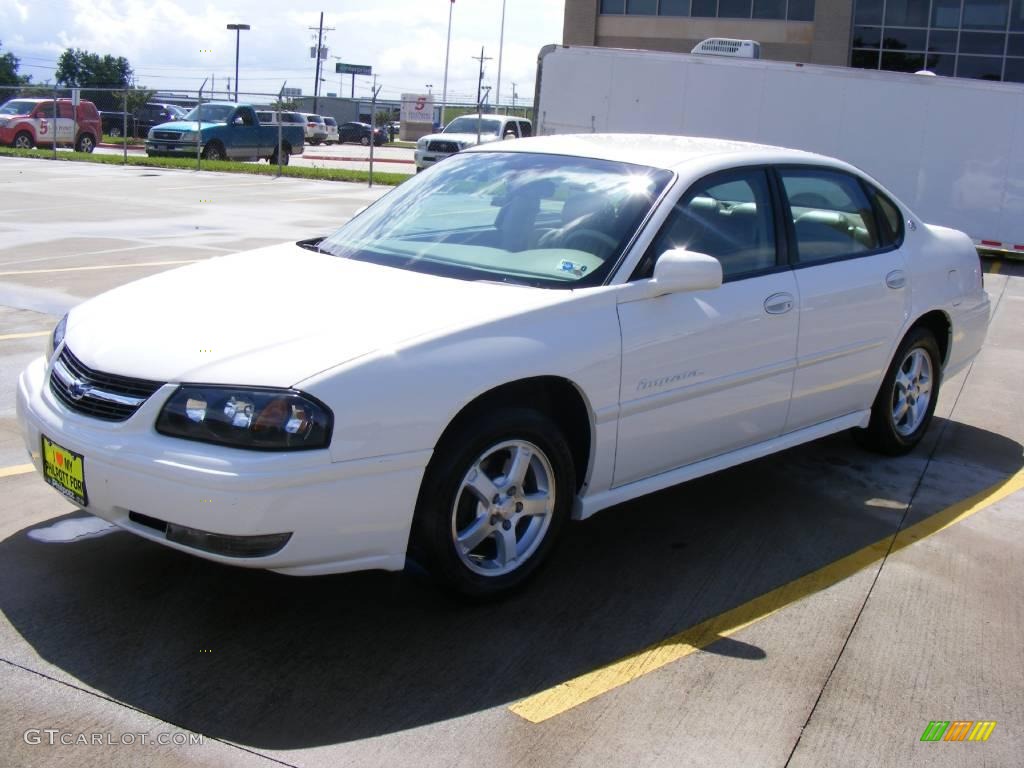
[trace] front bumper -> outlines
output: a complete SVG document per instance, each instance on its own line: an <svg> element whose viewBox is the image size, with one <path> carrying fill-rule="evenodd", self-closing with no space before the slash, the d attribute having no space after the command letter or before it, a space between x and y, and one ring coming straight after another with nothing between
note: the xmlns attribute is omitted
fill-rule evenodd
<svg viewBox="0 0 1024 768"><path fill-rule="evenodd" d="M456 153L448 153L416 149L414 153L415 166L419 169L431 166Z"/></svg>
<svg viewBox="0 0 1024 768"><path fill-rule="evenodd" d="M86 511L147 539L221 563L274 570L295 575L313 575L369 569L399 570L403 568L414 506L429 450L332 464L327 450L294 453L260 453L203 444L159 435L153 428L158 413L177 385L163 385L128 421L112 423L89 418L65 408L50 392L48 363L42 356L29 365L18 379L17 416L25 445L37 470L42 473L41 435L83 456L88 503ZM243 538L292 533L281 550L266 556L227 556L169 540L168 533L152 525L152 520L224 537Z"/></svg>
<svg viewBox="0 0 1024 768"><path fill-rule="evenodd" d="M194 157L203 150L203 145L201 144L197 147L196 142L178 142L146 139L145 146L147 155L152 156L187 156Z"/></svg>

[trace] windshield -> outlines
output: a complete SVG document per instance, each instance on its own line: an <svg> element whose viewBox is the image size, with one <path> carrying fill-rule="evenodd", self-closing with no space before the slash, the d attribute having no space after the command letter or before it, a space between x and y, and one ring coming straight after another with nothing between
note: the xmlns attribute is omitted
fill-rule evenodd
<svg viewBox="0 0 1024 768"><path fill-rule="evenodd" d="M172 116L173 119L179 119L183 118L186 114L186 112L183 108L171 105L168 105L167 108L168 113Z"/></svg>
<svg viewBox="0 0 1024 768"><path fill-rule="evenodd" d="M206 104L195 108L189 112L185 119L191 121L218 123L226 123L230 115L234 112L235 108L233 105Z"/></svg>
<svg viewBox="0 0 1024 768"><path fill-rule="evenodd" d="M406 182L318 244L319 249L336 256L467 280L488 280L555 288L568 288L600 284L611 271L651 207L673 175L668 171L634 165L579 157L508 152L457 154Z"/></svg>
<svg viewBox="0 0 1024 768"><path fill-rule="evenodd" d="M18 115L29 114L38 102L22 100L11 100L4 104L0 109L0 115Z"/></svg>
<svg viewBox="0 0 1024 768"><path fill-rule="evenodd" d="M476 116L464 116L455 119L444 129L443 133L454 133L475 134L477 131L477 124L480 123L480 132L485 135L498 135L501 127L501 120L483 119L478 120Z"/></svg>

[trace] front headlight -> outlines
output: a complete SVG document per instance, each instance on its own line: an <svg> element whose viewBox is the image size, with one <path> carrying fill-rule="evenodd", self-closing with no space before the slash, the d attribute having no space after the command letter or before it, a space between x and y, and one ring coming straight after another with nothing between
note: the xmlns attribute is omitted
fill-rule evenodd
<svg viewBox="0 0 1024 768"><path fill-rule="evenodd" d="M68 315L66 313L57 324L54 329L51 336L47 357L50 358L63 341L65 336L67 320Z"/></svg>
<svg viewBox="0 0 1024 768"><path fill-rule="evenodd" d="M424 138L422 138L417 141L417 150L423 150L426 148L428 141Z"/></svg>
<svg viewBox="0 0 1024 768"><path fill-rule="evenodd" d="M185 131L180 134L180 141L185 142L195 142L197 137L197 131Z"/></svg>
<svg viewBox="0 0 1024 768"><path fill-rule="evenodd" d="M294 390L219 386L183 385L166 401L155 426L159 434L244 449L270 451L325 449L330 443L333 417L328 407L308 396Z"/></svg>

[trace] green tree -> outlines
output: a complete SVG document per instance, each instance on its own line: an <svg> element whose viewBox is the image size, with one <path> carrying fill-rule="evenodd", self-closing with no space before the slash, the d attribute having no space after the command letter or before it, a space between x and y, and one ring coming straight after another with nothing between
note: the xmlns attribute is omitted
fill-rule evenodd
<svg viewBox="0 0 1024 768"><path fill-rule="evenodd" d="M30 76L19 75L18 72L20 61L13 53L8 52L6 53L0 53L0 86L10 86L27 85L31 80ZM6 96L12 94L8 93L0 93L0 99L6 100ZM2 42L0 42L0 48L2 48Z"/></svg>
<svg viewBox="0 0 1024 768"><path fill-rule="evenodd" d="M121 100L110 91L90 90L88 89L131 89L134 84L134 73L126 57L115 57L109 54L103 56L76 48L65 50L58 59L55 77L57 84L67 87L83 88L83 97L93 101L101 109L120 109Z"/></svg>

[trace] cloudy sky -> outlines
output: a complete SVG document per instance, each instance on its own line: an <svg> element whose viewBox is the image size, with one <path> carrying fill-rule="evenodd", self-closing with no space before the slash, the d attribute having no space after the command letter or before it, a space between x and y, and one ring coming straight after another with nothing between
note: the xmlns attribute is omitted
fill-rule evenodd
<svg viewBox="0 0 1024 768"><path fill-rule="evenodd" d="M250 23L252 30L241 33L240 82L242 90L277 92L283 81L312 95L314 61L310 57L320 13L324 10L324 26L336 28L325 34L329 55L323 93L339 91L339 77L334 74L335 56L348 63L372 65L383 97L396 98L403 92L423 92L430 83L439 102L442 88L449 0L338 0L328 5L305 0L220 0L215 4L192 0L162 0L156 3L114 0L0 0L0 43L22 59L21 73L32 75L34 82L52 81L57 57L68 46L127 57L135 71L137 84L156 89L197 88L208 75L215 75L219 91L234 72L235 35L224 28L227 23ZM506 0L505 40L501 76L502 102L510 102L514 81L521 101L532 101L537 52L544 44L561 42L564 0ZM453 9L451 56L449 68L449 101L474 101L480 48L485 45L487 57L484 83L497 88L502 0L456 0ZM356 77L356 95L369 95L372 79ZM343 94L349 93L350 77L344 77Z"/></svg>

